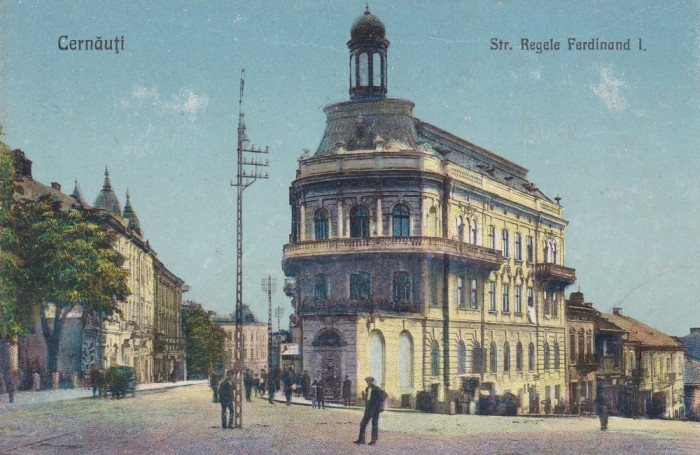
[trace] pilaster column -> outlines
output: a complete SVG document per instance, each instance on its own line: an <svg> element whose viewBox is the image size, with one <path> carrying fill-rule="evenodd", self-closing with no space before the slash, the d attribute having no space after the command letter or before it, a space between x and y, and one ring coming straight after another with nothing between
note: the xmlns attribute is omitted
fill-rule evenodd
<svg viewBox="0 0 700 455"><path fill-rule="evenodd" d="M382 236L384 235L383 230L383 222L381 198L378 197L376 200L376 222L377 236Z"/></svg>

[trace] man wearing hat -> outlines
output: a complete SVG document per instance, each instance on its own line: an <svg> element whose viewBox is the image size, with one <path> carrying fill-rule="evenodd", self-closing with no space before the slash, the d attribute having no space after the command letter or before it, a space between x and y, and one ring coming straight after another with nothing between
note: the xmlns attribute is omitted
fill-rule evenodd
<svg viewBox="0 0 700 455"><path fill-rule="evenodd" d="M235 391L235 386L232 381L233 371L228 370L224 379L219 386L218 391L218 396L221 407L221 420L222 428L233 428L234 412L233 400ZM228 420L228 426L226 419L227 410L229 411Z"/></svg>
<svg viewBox="0 0 700 455"><path fill-rule="evenodd" d="M365 412L361 422L359 436L355 443L358 444L365 444L365 429L370 420L372 421L372 431L370 445L374 445L378 437L378 421L380 412L384 411L383 404L388 394L378 386L374 384L374 378L370 376L364 378L368 386L363 393L363 397L365 400Z"/></svg>

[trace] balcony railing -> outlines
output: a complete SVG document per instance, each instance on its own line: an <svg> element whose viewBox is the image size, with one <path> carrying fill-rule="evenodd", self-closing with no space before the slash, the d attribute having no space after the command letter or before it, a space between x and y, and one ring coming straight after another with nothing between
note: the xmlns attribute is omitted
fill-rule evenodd
<svg viewBox="0 0 700 455"><path fill-rule="evenodd" d="M503 262L503 257L500 251L455 240L436 237L370 237L366 238L341 238L318 241L307 241L292 243L285 245L283 251L283 262L293 259L301 259L311 257L331 256L341 254L374 253L437 253L448 254L473 263L492 269L498 269Z"/></svg>
<svg viewBox="0 0 700 455"><path fill-rule="evenodd" d="M535 275L537 280L541 283L558 288L563 288L574 283L576 279L575 269L551 263L537 263L535 267Z"/></svg>
<svg viewBox="0 0 700 455"><path fill-rule="evenodd" d="M614 357L610 356L597 357L598 366L597 371L597 375L614 374L622 374L623 372L622 366L620 361Z"/></svg>
<svg viewBox="0 0 700 455"><path fill-rule="evenodd" d="M595 356L591 354L588 355L576 357L575 364L576 369L585 374L595 370L599 367L598 362Z"/></svg>
<svg viewBox="0 0 700 455"><path fill-rule="evenodd" d="M359 299L347 299L343 300L329 299L307 299L297 308L297 312L303 314L359 314L392 313L421 313L421 305L416 302L395 301L389 300Z"/></svg>

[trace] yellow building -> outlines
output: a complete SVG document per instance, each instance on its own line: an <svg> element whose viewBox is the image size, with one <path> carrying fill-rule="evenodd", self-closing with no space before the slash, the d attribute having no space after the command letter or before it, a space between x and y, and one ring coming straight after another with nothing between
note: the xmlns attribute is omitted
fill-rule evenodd
<svg viewBox="0 0 700 455"><path fill-rule="evenodd" d="M428 393L439 408L455 401L462 403L476 391L475 398L512 393L520 398L520 412L541 412L565 397L565 359L566 331L563 288L575 281L575 271L564 266L566 221L562 217L562 207L548 198L527 177L527 169L412 116L412 102L387 98L387 41L383 23L368 11L353 23L350 42L350 101L326 106L326 130L315 155L302 157L290 191L292 233L283 253L283 270L295 283L286 289L293 298L295 331L302 344L303 369L329 377L349 375L355 387L371 374L386 389L393 406L415 406L420 392ZM482 399L481 412L488 407Z"/></svg>
<svg viewBox="0 0 700 455"><path fill-rule="evenodd" d="M242 319L243 360L245 368L250 369L252 373L260 373L261 369L268 370L268 335L267 324L260 322L250 310L247 305L243 305L242 310ZM212 320L221 326L226 335L224 346L225 351L223 368L226 370L233 369L235 362L235 314L223 316L213 315Z"/></svg>

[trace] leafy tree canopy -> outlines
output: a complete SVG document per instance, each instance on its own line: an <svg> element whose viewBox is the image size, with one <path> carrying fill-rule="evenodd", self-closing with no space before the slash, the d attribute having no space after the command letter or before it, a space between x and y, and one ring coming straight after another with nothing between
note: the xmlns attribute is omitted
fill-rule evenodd
<svg viewBox="0 0 700 455"><path fill-rule="evenodd" d="M211 320L208 313L204 310L199 308L186 311L184 316L183 325L183 329L185 337L188 369L192 372L199 372L204 373L211 369L216 368L223 359L224 351L224 343L226 335L222 328Z"/></svg>

